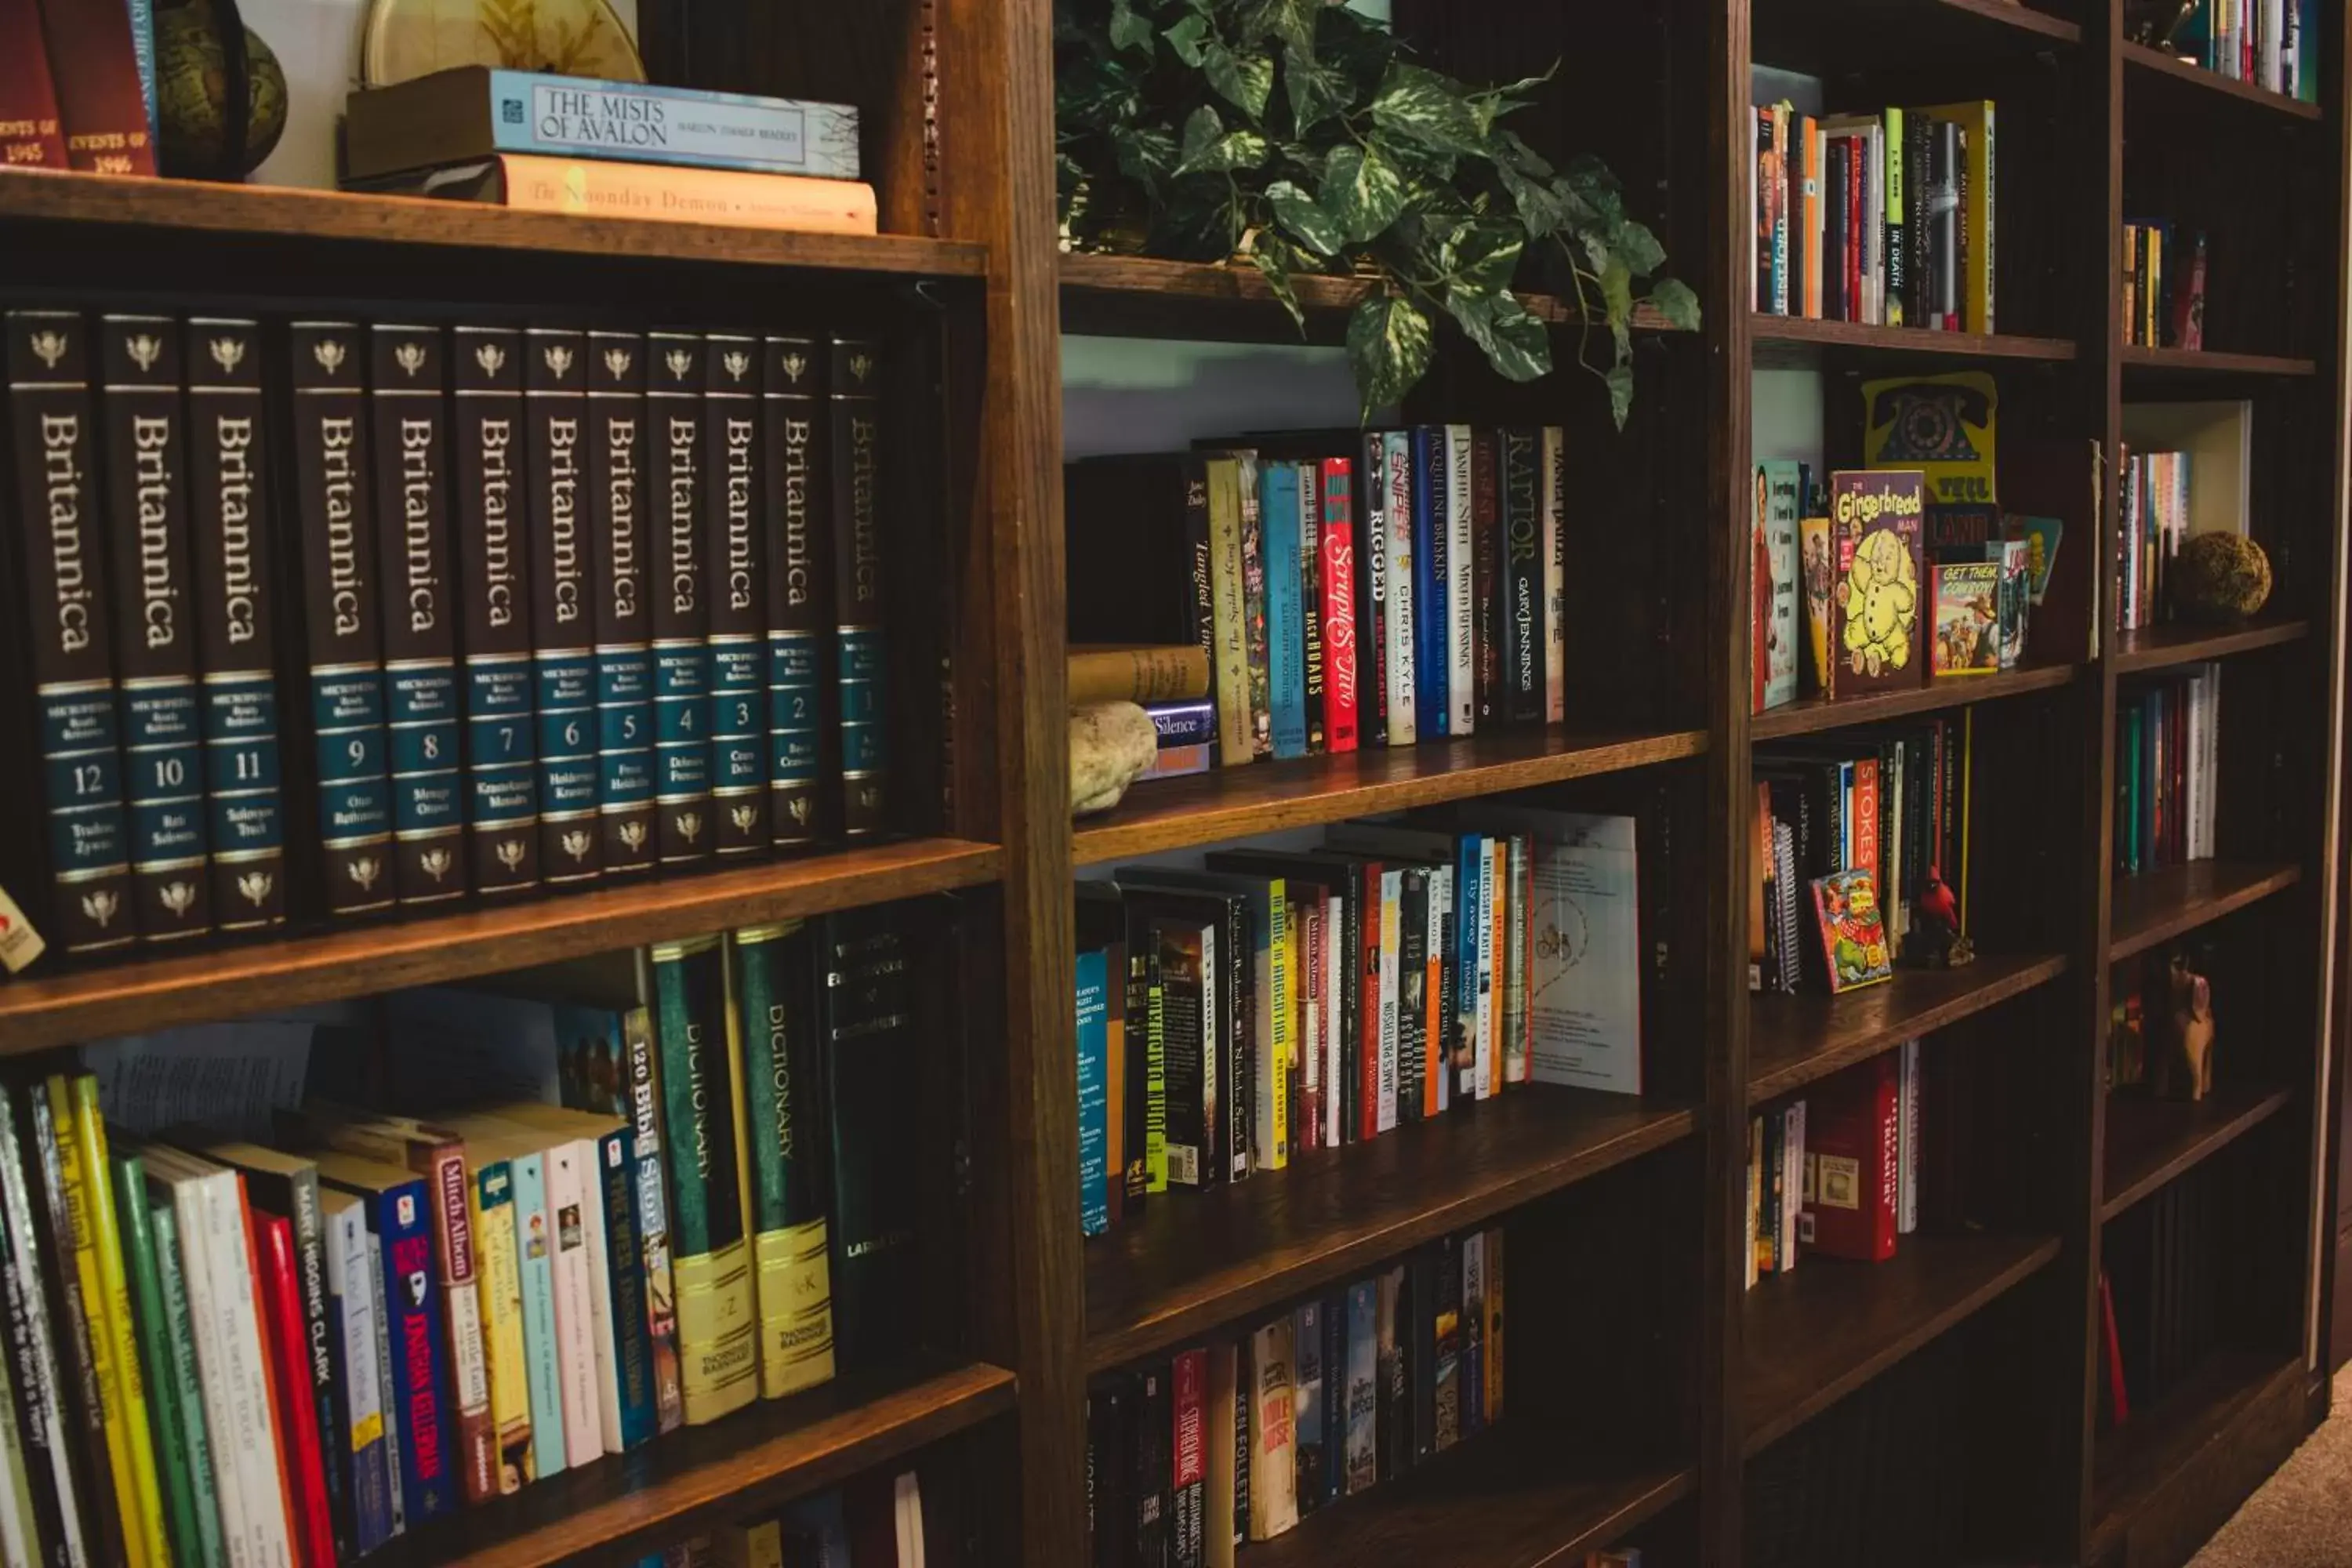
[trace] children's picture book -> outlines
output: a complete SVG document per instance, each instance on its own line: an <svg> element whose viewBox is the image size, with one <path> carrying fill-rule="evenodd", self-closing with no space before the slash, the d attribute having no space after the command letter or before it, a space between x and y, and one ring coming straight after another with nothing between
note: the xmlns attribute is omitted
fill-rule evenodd
<svg viewBox="0 0 2352 1568"><path fill-rule="evenodd" d="M2017 667L2023 660L2030 613L2030 543L2023 538L2006 538L1988 548L1988 558L1999 563L2000 576L1996 604L1998 632L1999 668L2005 670Z"/></svg>
<svg viewBox="0 0 2352 1568"><path fill-rule="evenodd" d="M1833 994L1890 979L1893 971L1874 878L1867 871L1846 870L1813 879L1811 885L1825 955L1831 989Z"/></svg>
<svg viewBox="0 0 2352 1568"><path fill-rule="evenodd" d="M1759 712L1795 700L1799 684L1799 527L1804 508L1805 466L1790 461L1767 461L1757 466L1754 541L1753 675L1753 710Z"/></svg>
<svg viewBox="0 0 2352 1568"><path fill-rule="evenodd" d="M1804 689L1806 695L1823 695L1830 689L1829 632L1831 600L1835 577L1830 521L1826 516L1807 516L1801 521L1801 581L1810 658L1804 664Z"/></svg>
<svg viewBox="0 0 2352 1568"><path fill-rule="evenodd" d="M1916 687L1923 684L1927 659L1920 637L1921 600L1927 585L1923 552L1926 480L1920 471L1841 471L1832 475L1830 520L1834 576L1830 599L1830 652L1824 695L1831 698Z"/></svg>
<svg viewBox="0 0 2352 1568"><path fill-rule="evenodd" d="M1938 678L1990 674L1999 667L1999 600L2001 569L2000 563L1989 562L1943 563L1930 568L1935 589L1932 659L1934 675Z"/></svg>

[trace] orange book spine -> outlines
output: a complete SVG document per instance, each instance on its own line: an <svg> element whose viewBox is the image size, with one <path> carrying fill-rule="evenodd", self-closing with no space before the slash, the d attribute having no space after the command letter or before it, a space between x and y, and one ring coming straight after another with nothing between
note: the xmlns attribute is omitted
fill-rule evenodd
<svg viewBox="0 0 2352 1568"><path fill-rule="evenodd" d="M875 234L879 226L873 186L863 183L802 176L505 154L498 160L503 170L504 205L520 210L848 234Z"/></svg>

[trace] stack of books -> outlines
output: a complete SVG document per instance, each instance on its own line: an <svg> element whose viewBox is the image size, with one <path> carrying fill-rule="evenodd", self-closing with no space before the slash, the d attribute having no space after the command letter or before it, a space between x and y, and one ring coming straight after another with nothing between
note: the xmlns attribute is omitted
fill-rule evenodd
<svg viewBox="0 0 2352 1568"><path fill-rule="evenodd" d="M1218 765L1227 767L1562 721L1565 716L1568 651L1565 439L1559 427L1443 426L1249 436L1204 444L1197 453L1089 458L1066 469L1069 627L1073 645L1196 647L1209 673Z"/></svg>
<svg viewBox="0 0 2352 1568"><path fill-rule="evenodd" d="M2121 474L2121 515L2117 546L2115 625L2118 630L2138 630L2170 619L2168 596L2169 567L2189 531L2193 453L2175 450L2126 450Z"/></svg>
<svg viewBox="0 0 2352 1568"><path fill-rule="evenodd" d="M2207 664L2126 690L2117 711L2116 746L2115 858L2120 872L2128 875L2215 857L2218 815L2220 665Z"/></svg>
<svg viewBox="0 0 2352 1568"><path fill-rule="evenodd" d="M541 74L479 66L459 67L350 95L344 122L342 183L349 189L461 199L538 211L858 234L877 232L876 193L860 180L858 113L849 106Z"/></svg>
<svg viewBox="0 0 2352 1568"><path fill-rule="evenodd" d="M1916 1231L1919 1216L1920 1043L1916 1037L1823 1080L1804 1096L1780 1102L1750 1119L1747 1193L1747 1287L1793 1270L1805 1253L1865 1262L1885 1261L1895 1254L1899 1237Z"/></svg>
<svg viewBox="0 0 2352 1568"><path fill-rule="evenodd" d="M1750 126L1755 184L1752 308L1764 314L1973 333L1995 331L1996 105L1981 101L1825 117L1801 113L1787 103L1757 107Z"/></svg>
<svg viewBox="0 0 2352 1568"><path fill-rule="evenodd" d="M2317 102L2321 46L2316 0L2196 0L2188 16L2172 36L2171 47L2179 57L2232 80L2249 83L2306 102Z"/></svg>
<svg viewBox="0 0 2352 1568"><path fill-rule="evenodd" d="M930 1520L918 1471L908 1470L895 1475L875 1472L845 1486L804 1498L767 1517L730 1525L643 1563L639 1568L927 1568L927 1542L935 1531L952 1541L951 1528Z"/></svg>
<svg viewBox="0 0 2352 1568"><path fill-rule="evenodd" d="M24 758L5 782L48 832L6 835L0 874L54 951L68 958L392 910L422 911L729 864L873 836L886 827L890 763L886 718L885 355L867 339L107 315L28 309L6 316L10 422L25 545L6 600L21 613L0 658L0 704Z"/></svg>
<svg viewBox="0 0 2352 1568"><path fill-rule="evenodd" d="M9 63L0 73L0 169L69 169L110 174L156 174L156 102L152 32L147 0L0 0L0 57Z"/></svg>
<svg viewBox="0 0 2352 1568"><path fill-rule="evenodd" d="M1373 1276L1306 1302L1236 1336L1186 1349L1169 1360L1094 1379L1087 1396L1094 1564L1233 1563L1236 1547L1285 1535L1305 1517L1390 1483L1501 1420L1506 1405L1506 1232L1499 1227L1445 1239Z"/></svg>
<svg viewBox="0 0 2352 1568"><path fill-rule="evenodd" d="M2171 221L2126 223L2123 231L2124 277L2122 305L2126 344L2136 346L2203 350L2208 263L2207 238L2202 231L2178 236Z"/></svg>
<svg viewBox="0 0 2352 1568"><path fill-rule="evenodd" d="M1643 958L1643 928L1665 929L1655 900L1671 882L1657 867L1639 874L1635 817L1486 805L1390 825L1340 825L1319 850L1213 852L1202 872L1136 865L1079 888L1077 988L1082 1228L1094 1236L1168 1190L1202 1191L1287 1166L1297 1152L1361 1142L1532 1083L1640 1093L1644 1003L1654 1007L1663 961Z"/></svg>

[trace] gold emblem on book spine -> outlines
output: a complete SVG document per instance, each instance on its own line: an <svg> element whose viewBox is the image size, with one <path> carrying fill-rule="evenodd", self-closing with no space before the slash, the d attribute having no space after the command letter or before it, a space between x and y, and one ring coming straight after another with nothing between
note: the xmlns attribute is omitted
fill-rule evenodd
<svg viewBox="0 0 2352 1568"><path fill-rule="evenodd" d="M632 820L622 823L618 827L617 836L624 846L632 852L640 849L646 839L646 826L640 821Z"/></svg>
<svg viewBox="0 0 2352 1568"><path fill-rule="evenodd" d="M103 930L120 910L120 895L107 889L85 894L80 901L83 912Z"/></svg>
<svg viewBox="0 0 2352 1568"><path fill-rule="evenodd" d="M35 355L41 359L47 368L55 369L68 351L68 340L63 332L53 331L44 331L34 334L28 341L28 345Z"/></svg>
<svg viewBox="0 0 2352 1568"><path fill-rule="evenodd" d="M751 359L748 353L735 350L725 354L722 359L722 365L732 380L740 382L751 368Z"/></svg>
<svg viewBox="0 0 2352 1568"><path fill-rule="evenodd" d="M236 883L238 892L258 909L268 898L274 883L274 878L267 871L251 871L239 876Z"/></svg>
<svg viewBox="0 0 2352 1568"><path fill-rule="evenodd" d="M245 358L246 345L241 340L231 338L215 338L207 345L210 356L225 374L234 374Z"/></svg>
<svg viewBox="0 0 2352 1568"><path fill-rule="evenodd" d="M683 380L690 371L692 364L692 358L690 351L680 349L669 351L665 358L665 363L674 379Z"/></svg>
<svg viewBox="0 0 2352 1568"><path fill-rule="evenodd" d="M570 349L561 344L552 344L544 351L543 359L551 374L560 380L567 375L573 363L573 355Z"/></svg>
<svg viewBox="0 0 2352 1568"><path fill-rule="evenodd" d="M330 374L339 372L346 358L346 348L339 339L322 339L314 346L313 354L318 364Z"/></svg>
<svg viewBox="0 0 2352 1568"><path fill-rule="evenodd" d="M575 829L564 833L560 839L561 846L577 863L583 860L592 845L592 836L586 830Z"/></svg>
<svg viewBox="0 0 2352 1568"><path fill-rule="evenodd" d="M620 348L613 348L606 351L604 357L604 363L610 374L616 379L625 376L631 365L633 357L629 351Z"/></svg>
<svg viewBox="0 0 2352 1568"><path fill-rule="evenodd" d="M184 917L194 904L196 898L196 888L187 881L175 881L163 885L158 890L158 899L164 910L175 917Z"/></svg>
<svg viewBox="0 0 2352 1568"><path fill-rule="evenodd" d="M162 355L164 347L160 337L150 334L136 334L125 340L125 350L129 356L142 372L152 370Z"/></svg>
<svg viewBox="0 0 2352 1568"><path fill-rule="evenodd" d="M420 868L436 882L443 880L454 864L454 857L449 849L443 847L434 847L423 851L419 858Z"/></svg>
<svg viewBox="0 0 2352 1568"><path fill-rule="evenodd" d="M427 353L422 344L413 342L401 343L394 351L394 358L396 364L404 374L413 379L424 366Z"/></svg>
<svg viewBox="0 0 2352 1568"><path fill-rule="evenodd" d="M382 874L382 865L378 857L363 856L353 859L347 868L347 873L351 880L363 891L371 891Z"/></svg>
<svg viewBox="0 0 2352 1568"><path fill-rule="evenodd" d="M477 348L475 357L486 375L496 376L506 363L506 353L495 343L485 342Z"/></svg>
<svg viewBox="0 0 2352 1568"><path fill-rule="evenodd" d="M509 839L499 842L494 852L499 862L510 873L516 871L521 864L527 852L525 845L519 839Z"/></svg>

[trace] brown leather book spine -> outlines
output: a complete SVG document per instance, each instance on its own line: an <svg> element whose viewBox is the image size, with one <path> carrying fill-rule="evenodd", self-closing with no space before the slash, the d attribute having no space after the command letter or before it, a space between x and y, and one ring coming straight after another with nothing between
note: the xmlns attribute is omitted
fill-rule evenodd
<svg viewBox="0 0 2352 1568"><path fill-rule="evenodd" d="M444 337L436 327L380 324L371 327L371 404L389 768L393 807L395 888L404 907L461 901L467 891L456 625L458 605L450 552L448 438Z"/></svg>
<svg viewBox="0 0 2352 1568"><path fill-rule="evenodd" d="M649 333L647 413L653 557L658 564L653 598L658 857L663 867L689 867L710 858L714 836L709 824L710 750L708 741L707 574L701 529L703 341L691 333Z"/></svg>
<svg viewBox="0 0 2352 1568"><path fill-rule="evenodd" d="M509 329L460 327L453 331L449 379L453 387L456 561L459 578L468 858L475 889L485 897L525 891L539 885L535 719L530 647L530 600L523 470L525 455L520 332Z"/></svg>
<svg viewBox="0 0 2352 1568"><path fill-rule="evenodd" d="M395 900L391 865L391 793L386 763L381 623L378 605L363 369L367 352L365 334L355 322L295 322L291 329L293 465L296 477L296 537L307 656L322 902L331 915L353 915L388 909Z"/></svg>
<svg viewBox="0 0 2352 1568"><path fill-rule="evenodd" d="M828 775L831 688L825 660L830 632L831 588L827 426L824 396L825 345L812 338L771 336L763 343L764 482L766 492L769 778L771 837L777 848L799 849L819 843L833 819L820 782Z"/></svg>
<svg viewBox="0 0 2352 1568"><path fill-rule="evenodd" d="M257 323L246 320L191 319L183 339L188 384L188 477L215 921L223 931L269 928L285 921L285 819L276 679L278 610L269 566L276 558Z"/></svg>
<svg viewBox="0 0 2352 1568"><path fill-rule="evenodd" d="M583 505L585 407L585 339L577 331L531 329L524 340L525 425L529 459L527 492L530 540L531 618L539 773L540 857L543 879L551 886L588 886L602 877L590 540Z"/></svg>
<svg viewBox="0 0 2352 1568"><path fill-rule="evenodd" d="M770 848L766 723L766 552L761 514L761 343L754 337L712 333L705 343L705 562L709 618L707 635L711 788L719 858L740 858Z"/></svg>
<svg viewBox="0 0 2352 1568"><path fill-rule="evenodd" d="M158 172L134 47L129 5L107 0L39 0L47 57L62 123L68 163L72 169L108 174L153 175Z"/></svg>
<svg viewBox="0 0 2352 1568"><path fill-rule="evenodd" d="M121 684L126 800L131 813L132 886L142 941L152 943L187 940L211 931L211 878L197 664L197 618L188 534L187 433L183 405L180 324L166 317L109 315L100 321L99 362L117 671Z"/></svg>
<svg viewBox="0 0 2352 1568"><path fill-rule="evenodd" d="M587 504L592 542L600 776L599 806L606 878L648 874L655 868L656 765L651 597L654 578L647 517L656 493L648 487L646 468L646 342L640 334L593 331L588 334Z"/></svg>
<svg viewBox="0 0 2352 1568"><path fill-rule="evenodd" d="M84 319L70 311L23 310L7 313L5 354L23 598L16 612L24 617L41 764L40 808L46 818L47 941L61 953L79 956L120 948L136 941L137 928L130 885L130 828L124 800L120 710L99 490L98 430L89 388L92 340ZM11 837L11 847L32 852L32 834Z"/></svg>
<svg viewBox="0 0 2352 1568"><path fill-rule="evenodd" d="M0 0L0 167L68 168L68 164L55 89L44 43L41 21L36 0Z"/></svg>

